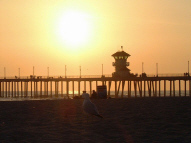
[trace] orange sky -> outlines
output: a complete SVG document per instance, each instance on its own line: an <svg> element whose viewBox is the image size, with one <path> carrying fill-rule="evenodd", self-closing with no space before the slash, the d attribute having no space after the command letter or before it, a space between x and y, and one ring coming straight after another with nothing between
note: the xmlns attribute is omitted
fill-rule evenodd
<svg viewBox="0 0 191 143"><path fill-rule="evenodd" d="M110 1L109 0L97 1L80 0L75 2L59 0L56 1L52 0L18 0L16 1L2 0L0 2L0 65L0 77L4 76L4 67L6 67L6 76L13 76L18 75L18 69L19 67L21 76L27 76L33 74L33 66L35 66L35 75L47 76L47 67L49 67L49 75L64 75L64 69L67 64L67 75L79 75L79 67L81 64L82 70L82 74L87 75L101 75L102 63L104 66L104 74L110 74L115 71L111 64L115 60L110 56L119 50L122 45L125 51L131 55L128 59L130 63L129 67L132 73L142 73L142 62L144 62L144 71L147 73L156 73L156 63L158 63L159 69L159 73L180 73L187 72L187 62L191 60L190 54L191 52L191 0L145 0L147 1L137 0L120 1L116 0ZM88 34L87 41L74 47L65 43L59 36L58 31L59 19L68 11L74 11L84 14L90 29ZM76 20L76 23L81 23Z"/></svg>

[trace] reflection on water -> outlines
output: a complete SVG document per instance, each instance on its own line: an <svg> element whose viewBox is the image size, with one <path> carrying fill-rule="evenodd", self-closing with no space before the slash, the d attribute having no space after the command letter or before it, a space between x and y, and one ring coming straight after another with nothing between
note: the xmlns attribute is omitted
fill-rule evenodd
<svg viewBox="0 0 191 143"><path fill-rule="evenodd" d="M1 95L3 95L5 96L0 97L0 101L18 101L35 100L49 100L66 99L73 99L74 96L78 96L78 91L76 91L75 90L74 95L72 91L69 92L69 96L66 95L66 93L62 94L60 93L57 95L54 94L56 93L52 93L52 97L50 92L49 94L48 92L48 96L42 95L40 97L40 92L38 92L38 93L34 98L34 92L32 93L32 97L31 95L31 91L29 91L27 97L26 95L22 95L21 97L21 92L18 92L17 93L17 97L13 97L9 94L10 95L6 96L6 92L4 92L4 94L1 91ZM113 98L115 97L115 91L111 91L110 94L111 94L110 97ZM124 92L123 98L128 98L128 93L126 92ZM179 95L179 90L176 90L175 92L175 96L178 97ZM133 91L131 91L131 97L135 97L135 92ZM170 91L166 91L166 97L169 97L170 95ZM181 92L181 96L185 96L185 92L183 89ZM164 91L161 91L160 93L161 97L164 97ZM149 97L148 91L146 91L145 96L145 97ZM189 96L189 92L187 89L186 94L186 96ZM121 92L119 92L118 96L120 99L121 95ZM140 97L140 95L138 91L137 93L137 97ZM157 92L157 97L159 96L159 92ZM151 97L152 96L155 94L151 93ZM144 95L144 93L142 93L142 98ZM174 96L172 91L171 94L173 96ZM87 93L90 93L90 91L87 91ZM19 93L19 96L18 94Z"/></svg>

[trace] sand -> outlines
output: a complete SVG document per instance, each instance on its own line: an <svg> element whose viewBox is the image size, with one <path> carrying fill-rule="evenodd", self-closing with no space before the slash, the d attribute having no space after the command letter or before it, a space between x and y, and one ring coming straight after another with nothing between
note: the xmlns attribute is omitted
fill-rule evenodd
<svg viewBox="0 0 191 143"><path fill-rule="evenodd" d="M26 101L12 101L0 102L0 142L6 143L7 142L51 142L60 143L64 142L85 143L103 143L108 142L121 143L125 142L132 143L153 142L157 143L164 142L191 142L191 97L179 97L175 98L142 98L120 99L97 99L91 101L96 104L100 114L104 116L104 120L97 117L91 117L87 118L86 114L82 110L82 104L83 100L79 99L57 100Z"/></svg>

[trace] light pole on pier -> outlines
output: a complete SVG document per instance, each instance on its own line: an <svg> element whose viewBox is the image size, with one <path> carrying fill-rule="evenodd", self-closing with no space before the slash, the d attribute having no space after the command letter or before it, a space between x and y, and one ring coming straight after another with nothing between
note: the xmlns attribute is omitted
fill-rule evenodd
<svg viewBox="0 0 191 143"><path fill-rule="evenodd" d="M35 67L33 65L33 78L34 76L34 71Z"/></svg>
<svg viewBox="0 0 191 143"><path fill-rule="evenodd" d="M143 68L144 64L142 61L142 73L144 73L144 66Z"/></svg>
<svg viewBox="0 0 191 143"><path fill-rule="evenodd" d="M189 75L189 60L188 62L188 77Z"/></svg>
<svg viewBox="0 0 191 143"><path fill-rule="evenodd" d="M47 76L49 79L49 67L47 67Z"/></svg>
<svg viewBox="0 0 191 143"><path fill-rule="evenodd" d="M102 77L103 75L103 63L102 65Z"/></svg>
<svg viewBox="0 0 191 143"><path fill-rule="evenodd" d="M20 78L20 68L18 68L18 78Z"/></svg>
<svg viewBox="0 0 191 143"><path fill-rule="evenodd" d="M4 67L4 78L6 78L6 67Z"/></svg>
<svg viewBox="0 0 191 143"><path fill-rule="evenodd" d="M66 64L65 67L65 79L66 77L66 72L67 68L66 70Z"/></svg>
<svg viewBox="0 0 191 143"><path fill-rule="evenodd" d="M81 65L80 67L80 79L81 77Z"/></svg>
<svg viewBox="0 0 191 143"><path fill-rule="evenodd" d="M156 63L156 75L158 78L158 63Z"/></svg>

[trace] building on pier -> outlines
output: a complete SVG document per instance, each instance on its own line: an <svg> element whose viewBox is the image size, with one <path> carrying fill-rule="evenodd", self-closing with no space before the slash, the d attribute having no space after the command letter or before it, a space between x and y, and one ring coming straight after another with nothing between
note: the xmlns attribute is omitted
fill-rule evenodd
<svg viewBox="0 0 191 143"><path fill-rule="evenodd" d="M112 76L115 77L131 77L135 76L134 74L130 73L130 69L128 68L126 68L130 65L129 61L128 63L127 60L130 55L131 54L129 54L124 51L123 52L123 47L121 46L122 51L119 51L113 54L112 56L114 57L115 61L114 63L113 61L113 65L115 68L115 72L112 73Z"/></svg>

